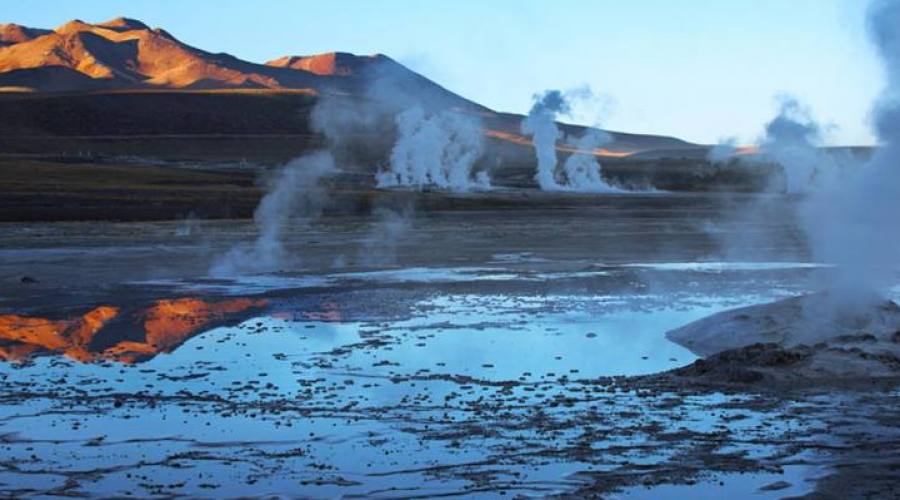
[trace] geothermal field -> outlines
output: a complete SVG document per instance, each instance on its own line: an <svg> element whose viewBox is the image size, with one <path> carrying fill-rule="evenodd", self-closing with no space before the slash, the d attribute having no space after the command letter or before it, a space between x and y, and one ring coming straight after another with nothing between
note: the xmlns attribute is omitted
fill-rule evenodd
<svg viewBox="0 0 900 500"><path fill-rule="evenodd" d="M0 300L0 495L5 497L192 498L476 497L657 498L896 498L900 487L900 225L900 2L870 5L866 29L884 73L885 90L870 106L876 145L834 146L802 97L781 96L754 143L696 144L669 136L626 133L567 123L600 95L590 87L536 90L526 114L501 113L453 93L388 57L338 53L282 57L261 65L191 47L168 32L126 17L95 24L74 20L52 30L0 24Z"/></svg>

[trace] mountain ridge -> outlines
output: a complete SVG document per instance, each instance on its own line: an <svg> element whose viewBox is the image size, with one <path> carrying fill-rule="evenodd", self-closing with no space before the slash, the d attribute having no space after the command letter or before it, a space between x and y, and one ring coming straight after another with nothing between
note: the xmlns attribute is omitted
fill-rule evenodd
<svg viewBox="0 0 900 500"><path fill-rule="evenodd" d="M161 28L152 29L140 20L120 17L103 23L92 24L76 19L63 24L53 30L42 30L12 24L2 25L0 38L0 86L35 92L66 92L155 88L160 89L314 89L318 91L354 92L359 90L361 81L376 75L382 78L387 74L398 81L413 82L423 87L439 87L448 103L456 107L486 109L443 88L381 54L363 56L342 52L307 55L289 55L261 64L245 61L226 53L213 53L185 44Z"/></svg>
<svg viewBox="0 0 900 500"><path fill-rule="evenodd" d="M485 119L488 135L498 140L519 144L530 139L519 136L518 125L522 115L500 113L458 95L382 54L360 55L339 51L308 55L286 55L261 64L245 61L226 53L213 53L185 44L162 28L152 28L137 19L121 17L92 25L76 18L50 31L11 24L0 25L0 94L15 92L36 94L92 92L234 90L304 91L315 95L330 94L389 102L395 111L415 105L435 110L449 109L477 114ZM678 138L611 132L615 142L608 152L616 154L663 147L673 149L697 147ZM577 134L586 127L561 124L566 134Z"/></svg>

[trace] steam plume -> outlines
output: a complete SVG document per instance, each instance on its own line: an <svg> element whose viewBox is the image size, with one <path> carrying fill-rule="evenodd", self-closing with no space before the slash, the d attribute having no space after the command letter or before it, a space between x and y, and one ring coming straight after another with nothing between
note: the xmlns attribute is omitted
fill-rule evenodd
<svg viewBox="0 0 900 500"><path fill-rule="evenodd" d="M801 193L809 191L816 181L817 172L827 160L825 156L818 147L821 141L821 129L812 117L808 109L800 104L796 97L784 96L780 98L779 111L776 117L766 124L764 137L760 140L759 149L763 156L781 166L784 173L786 191L790 193Z"/></svg>
<svg viewBox="0 0 900 500"><path fill-rule="evenodd" d="M426 186L433 186L459 192L490 188L490 180L485 171L474 173L474 165L483 153L483 135L480 121L472 117L449 111L428 113L420 107L413 107L396 115L398 137L391 154L389 170L377 174L376 179L378 187L412 187L420 189Z"/></svg>
<svg viewBox="0 0 900 500"><path fill-rule="evenodd" d="M268 184L267 194L263 197L254 213L254 222L258 232L256 240L249 244L235 246L227 253L215 261L210 271L212 276L229 276L249 272L268 272L280 270L285 266L295 263L296 258L288 253L284 245L284 232L291 220L296 218L305 223L319 214L327 198L326 192L320 184L320 179L336 170L331 154L326 152L316 152L291 161Z"/></svg>
<svg viewBox="0 0 900 500"><path fill-rule="evenodd" d="M569 143L569 145L575 147L576 151L567 158L563 165L563 173L565 177L564 188L573 191L601 193L606 192L618 192L622 190L609 185L603 180L601 167L593 153L595 149L610 142L609 135L601 131L588 128L582 136Z"/></svg>
<svg viewBox="0 0 900 500"><path fill-rule="evenodd" d="M531 135L537 158L537 169L535 178L541 190L550 191L612 192L620 190L606 184L601 175L601 168L593 153L596 148L610 142L609 135L597 130L587 129L582 137L569 141L569 145L576 148L576 152L569 156L559 172L556 144L562 135L556 122L558 116L570 114L572 109L570 102L571 98L582 99L590 98L592 95L588 87L565 93L559 90L549 90L534 96L534 103L528 115L521 123L521 130L523 134Z"/></svg>
<svg viewBox="0 0 900 500"><path fill-rule="evenodd" d="M884 292L885 288L893 284L900 259L900 228L897 217L900 212L900 1L875 1L870 7L868 19L869 33L886 70L886 85L873 110L875 128L880 144L874 154L840 190L832 190L815 202L807 213L807 220L816 249L822 258L838 265L839 277L835 287L840 296L848 300L876 292Z"/></svg>
<svg viewBox="0 0 900 500"><path fill-rule="evenodd" d="M560 90L550 90L534 96L535 101L528 115L521 124L522 133L531 135L537 156L537 171L535 178L541 189L546 191L559 190L561 186L556 179L555 172L557 164L556 143L561 134L556 123L557 116L561 114L568 114L571 108Z"/></svg>

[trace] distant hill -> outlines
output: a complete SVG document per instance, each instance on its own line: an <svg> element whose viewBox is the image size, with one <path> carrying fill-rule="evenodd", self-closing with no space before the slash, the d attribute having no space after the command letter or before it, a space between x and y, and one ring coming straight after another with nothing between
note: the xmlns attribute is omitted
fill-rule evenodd
<svg viewBox="0 0 900 500"><path fill-rule="evenodd" d="M310 132L294 118L282 123L282 112L267 118L266 113L274 112L268 96L295 92L310 96L301 100L301 115L308 117L309 107L323 95L363 101L397 109L417 105L430 109L448 109L482 116L491 140L507 143L512 150L530 146L530 139L519 134L521 115L498 113L453 93L382 54L363 56L340 52L312 55L288 55L260 64L244 61L228 54L207 52L183 43L162 28L152 29L136 19L120 18L94 25L76 19L49 31L7 23L0 26L0 115L18 117L4 120L0 128L10 142L16 137L47 134L52 136L131 135L200 133L207 134L293 134ZM697 146L675 138L611 132L615 141L599 154L617 156L648 150L693 148ZM231 112L247 118L234 119L227 110L216 110L216 101L239 102L242 108ZM185 98L186 92L209 92L206 98ZM567 133L579 133L583 127L562 126ZM390 88L389 96L371 90L380 86ZM176 92L172 99L152 95L161 92ZM196 113L178 106L201 104ZM225 94L240 92L242 97L230 100ZM126 105L132 109L116 109Z"/></svg>
<svg viewBox="0 0 900 500"><path fill-rule="evenodd" d="M226 89L307 89L323 93L361 93L372 81L389 78L395 85L446 106L482 111L486 109L452 93L381 54L362 56L345 53L331 53L308 56L287 56L262 64L247 62L227 54L207 52L183 43L163 29L153 29L134 19L119 18L95 25L73 20L51 31L6 24L0 33L4 46L0 49L0 86L35 92L71 92L105 90L167 89L171 90Z"/></svg>

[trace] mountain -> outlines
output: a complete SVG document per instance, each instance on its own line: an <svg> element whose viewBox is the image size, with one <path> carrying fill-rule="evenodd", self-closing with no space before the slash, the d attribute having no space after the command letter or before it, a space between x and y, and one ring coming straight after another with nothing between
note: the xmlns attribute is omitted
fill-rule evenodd
<svg viewBox="0 0 900 500"><path fill-rule="evenodd" d="M103 89L150 88L185 89L190 88L298 88L315 86L316 75L305 72L291 72L245 62L226 54L212 54L184 44L162 29L153 30L137 20L121 18L104 23L88 24L78 20L71 21L50 32L34 37L24 37L0 49L0 86L11 83L35 91L77 91ZM42 78L48 71L55 75L54 79Z"/></svg>
<svg viewBox="0 0 900 500"><path fill-rule="evenodd" d="M37 29L25 27L14 23L0 24L0 47L3 47L31 40L38 37L51 33L50 30Z"/></svg>
<svg viewBox="0 0 900 500"><path fill-rule="evenodd" d="M309 56L286 56L267 62L267 66L293 69L305 71L324 76L348 76L357 75L365 71L370 64L382 64L388 62L389 58L380 54L369 56L360 56L343 52L333 52Z"/></svg>
<svg viewBox="0 0 900 500"><path fill-rule="evenodd" d="M152 89L163 90L212 90L239 89L310 90L319 93L362 94L372 81L388 79L405 93L416 94L440 105L482 111L486 109L448 91L381 54L362 56L339 52L307 56L287 56L262 64L251 63L223 53L210 53L183 43L163 29L152 29L137 19L119 18L94 25L75 19L51 31L34 29L10 24L4 26L0 51L0 89L36 92L63 92Z"/></svg>
<svg viewBox="0 0 900 500"><path fill-rule="evenodd" d="M251 136L312 134L309 123L314 102L323 96L346 100L350 108L371 103L387 117L410 106L475 114L484 120L487 136L515 157L514 163L531 162L530 139L518 132L522 115L498 113L454 93L382 54L363 56L340 52L311 55L287 55L261 64L245 61L228 54L207 52L184 43L163 29L150 27L140 21L123 17L94 25L76 19L49 31L12 24L0 25L0 115L8 118L0 121L0 152L30 152L20 138L49 137L220 134ZM611 132L614 142L600 156L618 157L636 152L656 149L679 150L697 147L676 138ZM562 125L565 133L579 134L585 127ZM91 151L103 150L92 144Z"/></svg>

